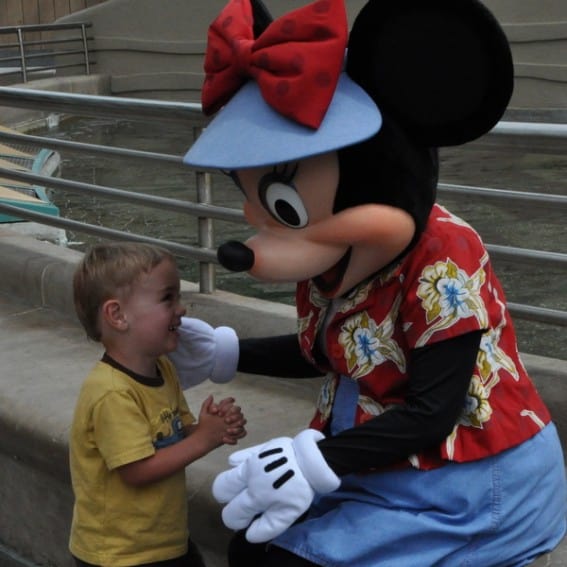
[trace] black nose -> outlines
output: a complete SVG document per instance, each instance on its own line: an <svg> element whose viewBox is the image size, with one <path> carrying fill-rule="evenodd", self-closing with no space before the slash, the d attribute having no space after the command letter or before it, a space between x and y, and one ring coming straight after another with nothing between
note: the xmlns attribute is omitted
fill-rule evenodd
<svg viewBox="0 0 567 567"><path fill-rule="evenodd" d="M238 272L250 270L254 264L254 252L243 243L236 241L228 241L220 246L217 251L217 257L221 265L227 269L233 271Z"/></svg>

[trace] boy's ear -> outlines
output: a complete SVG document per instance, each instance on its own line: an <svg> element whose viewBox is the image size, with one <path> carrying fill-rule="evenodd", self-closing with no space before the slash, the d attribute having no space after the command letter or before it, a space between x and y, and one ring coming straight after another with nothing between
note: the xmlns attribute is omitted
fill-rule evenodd
<svg viewBox="0 0 567 567"><path fill-rule="evenodd" d="M103 303L101 311L104 322L114 329L121 331L126 331L128 328L128 323L126 315L123 310L120 301L117 299L113 298L107 300Z"/></svg>

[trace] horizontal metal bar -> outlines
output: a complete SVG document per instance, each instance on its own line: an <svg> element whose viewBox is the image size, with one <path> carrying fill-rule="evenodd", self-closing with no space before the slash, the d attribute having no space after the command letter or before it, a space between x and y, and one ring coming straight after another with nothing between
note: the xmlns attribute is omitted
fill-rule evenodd
<svg viewBox="0 0 567 567"><path fill-rule="evenodd" d="M29 76L34 73L44 73L44 74L49 71L54 71L54 67L47 65L41 65L37 64L32 67L27 67L26 70L29 80Z"/></svg>
<svg viewBox="0 0 567 567"><path fill-rule="evenodd" d="M0 167L0 177L16 180L47 187L77 192L85 192L112 200L167 210L172 212L189 214L198 217L204 217L227 221L245 223L243 212L231 208L205 204L194 203L176 199L167 198L97 185L63 179L55 177L43 176L27 172Z"/></svg>
<svg viewBox="0 0 567 567"><path fill-rule="evenodd" d="M50 24L30 24L10 26L0 26L0 34L17 33L17 30L28 31L54 31L59 30L80 29L83 27L92 27L92 22L74 22L72 23Z"/></svg>
<svg viewBox="0 0 567 567"><path fill-rule="evenodd" d="M0 44L3 51L11 49L18 50L19 50L20 44L19 42L8 42Z"/></svg>
<svg viewBox="0 0 567 567"><path fill-rule="evenodd" d="M567 124L538 123L522 122L500 121L487 135L525 137L557 138L567 139Z"/></svg>
<svg viewBox="0 0 567 567"><path fill-rule="evenodd" d="M127 119L170 121L176 122L185 121L194 123L198 120L202 120L201 105L197 103L189 103L109 96L104 96L46 91L41 91L16 87L0 87L0 105L56 112L67 114L76 114L100 117L105 116Z"/></svg>
<svg viewBox="0 0 567 567"><path fill-rule="evenodd" d="M184 165L181 156L151 152L146 151L84 143L67 140L62 140L31 135L0 131L0 140L4 140L24 145L30 145L35 147L52 149L65 150L106 155L114 157L147 160L177 165L184 168L189 168L189 166Z"/></svg>
<svg viewBox="0 0 567 567"><path fill-rule="evenodd" d="M562 268L567 268L567 254L528 249L506 246L487 244L486 247L492 257L510 261L524 261L539 265L546 265L547 267Z"/></svg>
<svg viewBox="0 0 567 567"><path fill-rule="evenodd" d="M60 38L41 39L35 40L25 40L23 43L24 47L43 46L55 44L83 42L82 34L76 37L72 37L64 36ZM86 39L88 41L93 41L95 36L87 36ZM2 44L2 49L7 45L19 45L17 44Z"/></svg>
<svg viewBox="0 0 567 567"><path fill-rule="evenodd" d="M0 211L15 217L37 222L54 227L73 230L78 232L116 240L128 240L145 242L164 247L177 255L201 262L209 262L219 264L214 250L184 245L169 241L102 227L59 217L55 217L23 209L0 202ZM567 326L567 312L513 303L509 303L508 306L512 315L520 319L536 321L556 325Z"/></svg>
<svg viewBox="0 0 567 567"><path fill-rule="evenodd" d="M71 55L79 55L84 56L84 51L81 47L81 49L74 49L55 51L46 52L42 53L38 52L34 53L26 54L26 62L37 59L42 59L50 57L57 57Z"/></svg>
<svg viewBox="0 0 567 567"><path fill-rule="evenodd" d="M126 232L54 216L39 213L0 202L0 212L5 212L15 217L59 228L70 229L79 232L116 240L131 240L145 242L166 248L177 255L203 262L209 262L218 263L216 256L216 251L208 249L185 245L169 241Z"/></svg>
<svg viewBox="0 0 567 567"><path fill-rule="evenodd" d="M560 207L567 207L567 195L537 193L508 190L470 186L457 185L453 184L438 183L438 193L449 196L454 195L477 196L497 201L508 202L516 202L524 204L535 204L550 205L555 208Z"/></svg>
<svg viewBox="0 0 567 567"><path fill-rule="evenodd" d="M3 69L1 73L0 71L0 78L2 77L6 77L11 75L15 75L16 74L21 76L22 70L19 68L11 71L4 71Z"/></svg>
<svg viewBox="0 0 567 567"><path fill-rule="evenodd" d="M9 63L17 61L20 62L21 60L21 56L18 54L16 54L16 55L8 57L4 57L0 58L0 63Z"/></svg>
<svg viewBox="0 0 567 567"><path fill-rule="evenodd" d="M66 64L60 64L54 65L49 67L49 69L55 70L60 69L64 69L80 67L80 68L84 69L85 65L85 64L84 60ZM96 65L96 61L93 61L89 59L89 65L91 66ZM33 72L33 68L31 71Z"/></svg>
<svg viewBox="0 0 567 567"><path fill-rule="evenodd" d="M28 62L32 60L33 59L42 59L47 58L52 56L52 52L37 52L33 53L26 53L26 62Z"/></svg>
<svg viewBox="0 0 567 567"><path fill-rule="evenodd" d="M85 65L84 59L81 61L77 60L76 62L65 64L58 64L49 66L48 68L52 70L62 69L69 68L80 67L84 69ZM96 65L96 61L93 61L89 59L89 65L94 66L92 65ZM32 73L34 69L32 67L31 71Z"/></svg>
<svg viewBox="0 0 567 567"><path fill-rule="evenodd" d="M520 319L541 322L554 325L567 326L567 312L556 310L513 303L507 303L508 307L512 316L516 317Z"/></svg>
<svg viewBox="0 0 567 567"><path fill-rule="evenodd" d="M31 53L26 53L26 61L33 59L37 59L40 57L51 57L55 55L65 55L66 53L70 53L72 52L63 50L58 52L56 51L35 51ZM0 63L10 63L15 61L21 62L21 55L17 54L15 55L11 55L7 57L0 57ZM74 43L83 42L82 38L79 37L71 41ZM71 53L84 53L84 50L75 50ZM94 49L89 49L89 55L94 54ZM38 44L44 44L49 42L43 41L42 42L38 42ZM63 42L57 41L56 41L50 43L61 43ZM67 43L72 43L69 40Z"/></svg>
<svg viewBox="0 0 567 567"><path fill-rule="evenodd" d="M66 50L52 51L51 54L54 57L63 57L71 55L80 55L84 57L85 52L83 48L79 48L81 49L70 49ZM27 55L26 56L27 60L28 60L34 57L33 56Z"/></svg>
<svg viewBox="0 0 567 567"><path fill-rule="evenodd" d="M83 191L110 199L121 201L127 201L143 205L152 206L176 212L184 212L196 216L216 218L216 219L242 223L244 219L243 213L234 209L209 205L195 204L179 200L168 199L151 195L146 195L118 189L51 177L42 176L27 172L0 167L0 176L30 183L60 189L79 192ZM487 249L492 257L510 261L523 261L540 265L544 264L551 267L567 268L567 254L489 244L486 245Z"/></svg>
<svg viewBox="0 0 567 567"><path fill-rule="evenodd" d="M56 108L62 112L73 113L87 112L98 116L102 114L115 116L117 109L121 109L120 116L137 116L141 118L153 117L159 107L160 119L193 119L201 116L201 105L197 103L184 103L169 101L153 101L144 99L100 96L69 93L50 92L46 91L41 92L13 87L0 87L0 102L17 107L51 109ZM501 121L491 130L490 134L500 136L557 138L567 140L567 124L516 122Z"/></svg>

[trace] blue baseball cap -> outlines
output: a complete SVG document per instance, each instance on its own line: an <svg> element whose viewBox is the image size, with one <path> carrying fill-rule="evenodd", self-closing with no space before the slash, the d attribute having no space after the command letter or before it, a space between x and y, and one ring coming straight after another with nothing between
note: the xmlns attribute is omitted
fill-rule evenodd
<svg viewBox="0 0 567 567"><path fill-rule="evenodd" d="M257 83L252 80L248 81L216 115L184 156L183 162L188 165L208 169L235 170L288 162L331 151L357 143L369 138L379 131L382 123L381 114L375 103L362 88L343 72L340 76L335 92L325 116L318 129L313 129L294 122L275 111L264 101Z"/></svg>

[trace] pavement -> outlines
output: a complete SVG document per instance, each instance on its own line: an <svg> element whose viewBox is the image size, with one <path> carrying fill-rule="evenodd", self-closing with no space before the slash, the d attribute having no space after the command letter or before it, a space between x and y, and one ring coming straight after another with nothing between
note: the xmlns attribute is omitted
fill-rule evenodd
<svg viewBox="0 0 567 567"><path fill-rule="evenodd" d="M0 503L0 567L72 566L67 550L67 541L72 508L72 495L69 482L67 440L75 402L81 382L102 352L99 344L88 341L73 314L70 286L71 275L80 253L0 229ZM190 406L197 412L202 400L210 393L217 398L234 395L249 420L248 433L240 447L249 446L277 436L295 434L308 424L319 387L319 380L287 380L239 374L233 382L223 385L204 383L185 392ZM269 335L295 331L295 312L291 307L221 292L210 295L199 294L195 284L183 281L183 294L190 315L203 318L213 325L232 324L240 336ZM191 531L195 540L203 550L209 567L226 567L224 552L231 533L220 522L220 506L211 498L210 487L215 475L227 467L227 457L236 448L224 446L187 468ZM536 371L541 392L549 403L563 437L567 429L561 420L567 413L566 362L526 357L526 365ZM539 560L538 567L567 567L567 545L565 541L554 553Z"/></svg>

